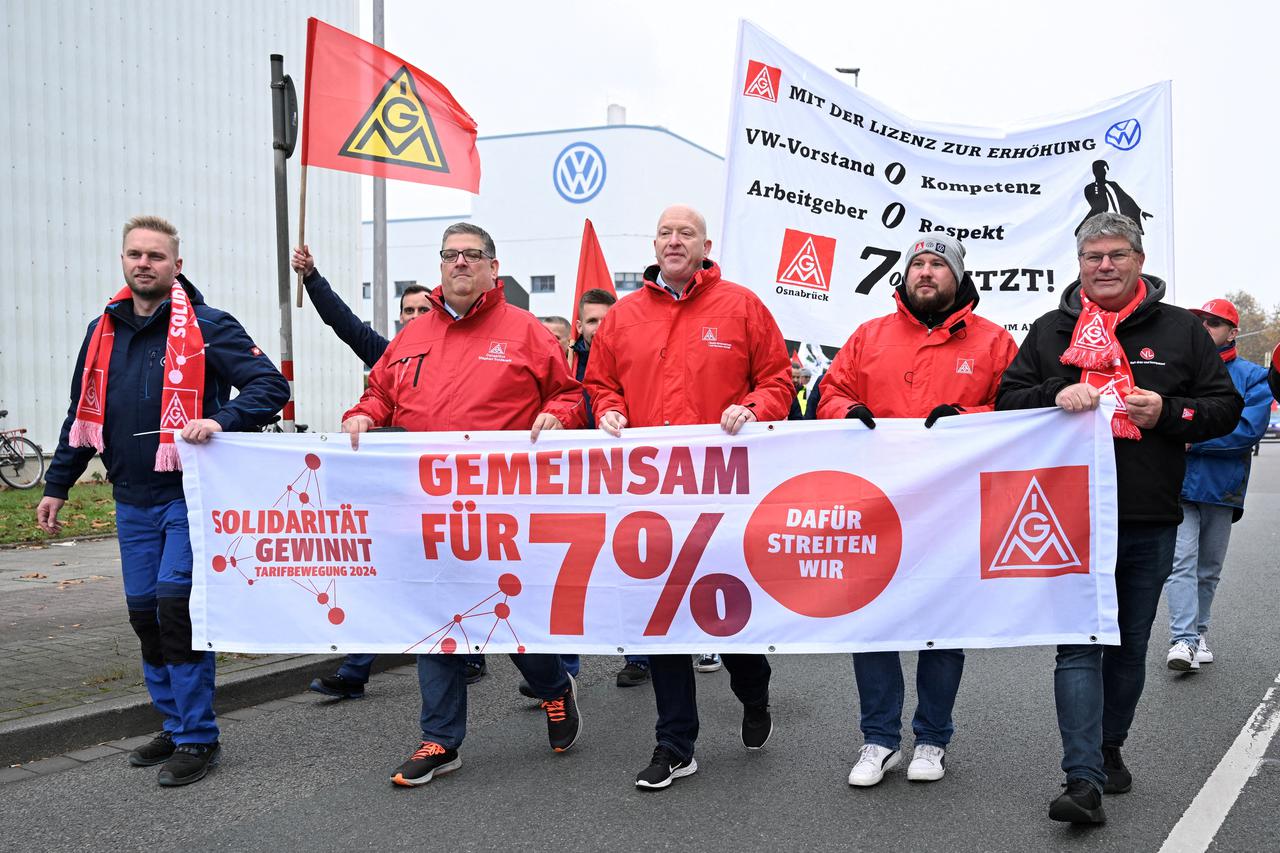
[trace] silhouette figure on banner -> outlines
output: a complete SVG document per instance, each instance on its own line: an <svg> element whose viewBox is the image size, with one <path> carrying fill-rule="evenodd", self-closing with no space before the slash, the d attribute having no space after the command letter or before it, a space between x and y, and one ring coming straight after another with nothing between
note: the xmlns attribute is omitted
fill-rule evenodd
<svg viewBox="0 0 1280 853"><path fill-rule="evenodd" d="M1106 160L1095 160L1092 165L1095 180L1085 186L1083 192L1090 209L1076 229L1077 235L1083 224L1096 215L1110 211L1121 214L1133 220L1137 225L1139 233L1144 233L1142 222L1143 218L1152 218L1153 214L1143 211L1136 201L1124 191L1118 183L1106 179L1109 166Z"/></svg>

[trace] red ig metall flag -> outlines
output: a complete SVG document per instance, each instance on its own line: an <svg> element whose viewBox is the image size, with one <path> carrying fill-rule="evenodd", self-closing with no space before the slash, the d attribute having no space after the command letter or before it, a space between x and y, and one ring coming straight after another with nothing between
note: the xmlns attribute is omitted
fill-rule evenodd
<svg viewBox="0 0 1280 853"><path fill-rule="evenodd" d="M582 297L589 289L603 289L616 297L616 291L592 222L587 218L584 223L573 306L575 320L579 317ZM576 322L572 324L571 342L578 338Z"/></svg>
<svg viewBox="0 0 1280 853"><path fill-rule="evenodd" d="M382 177L463 189L478 193L481 162L476 148L477 124L443 85L423 71L381 48L314 18L309 17L301 164Z"/></svg>

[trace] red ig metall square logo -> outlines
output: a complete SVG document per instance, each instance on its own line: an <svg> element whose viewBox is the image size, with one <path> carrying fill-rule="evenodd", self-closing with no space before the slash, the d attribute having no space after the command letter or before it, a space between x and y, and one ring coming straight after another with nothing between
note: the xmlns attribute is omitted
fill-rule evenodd
<svg viewBox="0 0 1280 853"><path fill-rule="evenodd" d="M986 579L1002 577L1046 577L1089 572L1091 535L1089 469L1084 465L981 473L981 578Z"/></svg>

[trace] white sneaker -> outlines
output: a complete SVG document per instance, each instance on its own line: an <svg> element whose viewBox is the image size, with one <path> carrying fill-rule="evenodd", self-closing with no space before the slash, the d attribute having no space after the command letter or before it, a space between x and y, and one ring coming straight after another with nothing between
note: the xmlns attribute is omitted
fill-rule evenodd
<svg viewBox="0 0 1280 853"><path fill-rule="evenodd" d="M714 653L701 654L695 663L695 670L702 673L709 673L719 671L722 667L722 662L720 656Z"/></svg>
<svg viewBox="0 0 1280 853"><path fill-rule="evenodd" d="M901 759L901 750L891 750L881 745L867 744L862 747L859 759L850 772L847 783L852 786L867 787L876 785L882 780L885 773L898 765Z"/></svg>
<svg viewBox="0 0 1280 853"><path fill-rule="evenodd" d="M934 745L917 745L914 750L913 757L907 771L907 778L911 781L927 782L941 780L945 773L945 749Z"/></svg>
<svg viewBox="0 0 1280 853"><path fill-rule="evenodd" d="M1168 652L1167 661L1168 669L1183 672L1199 669L1200 665L1197 659L1196 648L1192 643L1185 641L1180 641L1173 644Z"/></svg>
<svg viewBox="0 0 1280 853"><path fill-rule="evenodd" d="M1202 664L1214 662L1214 656L1207 644L1206 638L1204 634L1200 634L1198 638L1195 661Z"/></svg>

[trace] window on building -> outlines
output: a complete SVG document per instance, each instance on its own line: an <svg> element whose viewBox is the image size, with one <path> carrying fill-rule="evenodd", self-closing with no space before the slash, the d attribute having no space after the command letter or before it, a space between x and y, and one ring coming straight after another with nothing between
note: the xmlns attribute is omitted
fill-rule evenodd
<svg viewBox="0 0 1280 853"><path fill-rule="evenodd" d="M555 276L531 276L531 293L550 293L555 291Z"/></svg>
<svg viewBox="0 0 1280 853"><path fill-rule="evenodd" d="M371 282L364 282L362 286L362 297L367 300L372 298L372 286Z"/></svg>
<svg viewBox="0 0 1280 853"><path fill-rule="evenodd" d="M395 281L395 295L397 299L402 296L406 288L417 283L415 280L409 280L405 281Z"/></svg>
<svg viewBox="0 0 1280 853"><path fill-rule="evenodd" d="M643 281L643 273L615 273L614 277L616 290L621 291L630 291L639 289Z"/></svg>

